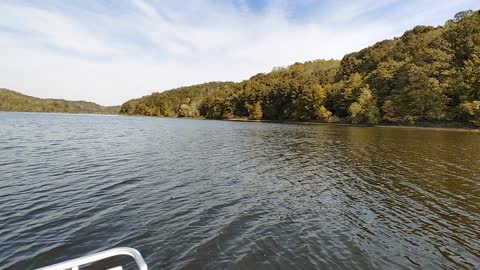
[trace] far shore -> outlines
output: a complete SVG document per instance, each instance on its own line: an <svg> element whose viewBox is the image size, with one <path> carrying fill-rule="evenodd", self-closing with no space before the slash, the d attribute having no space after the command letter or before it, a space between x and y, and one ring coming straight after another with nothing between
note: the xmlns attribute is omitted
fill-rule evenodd
<svg viewBox="0 0 480 270"><path fill-rule="evenodd" d="M254 120L246 118L216 119L209 119L202 117L184 117L183 119L206 120L215 120L235 122L265 123L291 124L302 125L329 125L340 126L361 127L365 127L369 128L373 127L382 128L399 128L414 129L437 130L480 132L480 127L474 127L474 126L459 122L443 122L439 123L431 122L419 122L415 124L394 123L382 122L376 125L368 124L357 124L337 122L326 122L315 120L311 121L271 120ZM161 118L175 118L182 119L178 117L153 116L139 115L111 114L89 113L77 113L55 112L27 112L5 111L0 111L0 113L4 112L9 113L18 113L41 114L80 115L118 116L150 117Z"/></svg>
<svg viewBox="0 0 480 270"><path fill-rule="evenodd" d="M24 111L1 111L0 109L0 113L16 113L35 114L47 114L66 115L79 115L88 116L93 115L93 116L97 115L98 116L122 116L121 114L101 113L96 113L78 112L79 113L73 112L44 112Z"/></svg>
<svg viewBox="0 0 480 270"><path fill-rule="evenodd" d="M291 121L269 120L254 120L246 118L232 118L230 119L224 119L224 121L243 122L271 123L289 124L312 125L333 125L340 126L363 127L393 128L421 129L432 130L444 130L463 131L467 131L480 132L480 128L471 126L463 123L457 122L438 123L428 122L420 122L416 124L404 124L386 123L382 123L374 125L366 124L339 123L334 123L319 121Z"/></svg>

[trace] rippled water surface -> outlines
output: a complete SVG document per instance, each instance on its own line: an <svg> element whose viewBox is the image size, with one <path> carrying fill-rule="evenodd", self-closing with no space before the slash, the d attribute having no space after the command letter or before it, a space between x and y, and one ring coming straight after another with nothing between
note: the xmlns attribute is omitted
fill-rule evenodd
<svg viewBox="0 0 480 270"><path fill-rule="evenodd" d="M419 268L442 269L480 268L480 132L470 132L392 128L370 128L323 125L295 125L130 117L9 113L0 113L0 269L32 269L116 246L131 246L141 251L151 269L404 269Z"/></svg>

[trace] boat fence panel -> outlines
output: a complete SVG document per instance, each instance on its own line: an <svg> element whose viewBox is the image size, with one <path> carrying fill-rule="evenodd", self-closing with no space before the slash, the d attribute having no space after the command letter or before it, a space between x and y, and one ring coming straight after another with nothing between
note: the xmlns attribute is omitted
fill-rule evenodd
<svg viewBox="0 0 480 270"><path fill-rule="evenodd" d="M95 262L109 258L119 256L124 256L124 255L132 257L135 261L137 265L140 270L148 270L147 264L145 262L140 252L135 249L126 247L119 247L88 255L84 256L75 259L36 269L39 270L64 270L68 269L77 270L82 266L94 263ZM124 268L120 266L109 269L110 270L121 270Z"/></svg>

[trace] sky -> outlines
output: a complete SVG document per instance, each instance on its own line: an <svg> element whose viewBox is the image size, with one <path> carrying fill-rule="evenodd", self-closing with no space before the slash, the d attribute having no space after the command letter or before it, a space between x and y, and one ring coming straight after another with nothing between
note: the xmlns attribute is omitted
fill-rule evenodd
<svg viewBox="0 0 480 270"><path fill-rule="evenodd" d="M480 8L480 0L358 0L354 1L340 0L223 0L71 0L67 1L49 0L0 0L0 88L6 88L37 97L92 101L104 105L118 105L130 99L178 87L212 81L241 81L261 72L269 72L273 68L316 59L341 59L345 54L356 51L382 40L397 37L417 25L442 25L459 11Z"/></svg>

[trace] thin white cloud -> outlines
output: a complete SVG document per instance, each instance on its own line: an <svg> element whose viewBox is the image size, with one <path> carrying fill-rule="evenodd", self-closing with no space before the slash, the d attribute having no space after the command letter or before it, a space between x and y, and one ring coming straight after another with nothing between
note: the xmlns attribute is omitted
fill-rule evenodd
<svg viewBox="0 0 480 270"><path fill-rule="evenodd" d="M13 29L22 33L26 33L25 38L40 45L49 46L53 46L62 49L71 50L79 52L98 53L115 53L116 51L114 47L101 40L94 35L79 22L60 14L41 9L21 6L8 5L4 4L0 6L2 14L0 17L0 26Z"/></svg>
<svg viewBox="0 0 480 270"><path fill-rule="evenodd" d="M54 8L7 2L0 3L0 41L2 45L0 71L0 87L8 87L34 96L90 100L107 105L119 104L131 98L175 87L209 81L227 80L240 81L260 72L267 72L276 66L285 66L294 62L325 58L340 58L345 54L357 50L386 38L397 36L417 24L440 24L460 10L467 8L479 8L480 4L470 0L450 1L424 1L401 3L391 0L379 2L371 0L353 1L334 1L317 9L301 20L292 20L289 11L296 2L272 1L260 12L251 9L246 2L229 3L211 0L197 1L158 1L132 0L128 2L112 2L120 5L116 11L93 10L64 6Z"/></svg>

